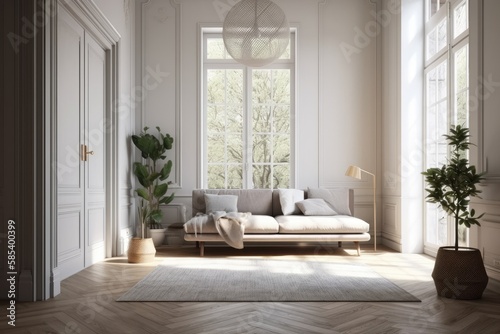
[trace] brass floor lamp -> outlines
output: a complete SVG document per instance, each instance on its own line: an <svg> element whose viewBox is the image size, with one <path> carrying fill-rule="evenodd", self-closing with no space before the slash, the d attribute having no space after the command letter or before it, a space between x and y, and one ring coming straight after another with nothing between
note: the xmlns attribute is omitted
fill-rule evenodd
<svg viewBox="0 0 500 334"><path fill-rule="evenodd" d="M374 249L376 252L377 238L376 217L376 178L374 174L360 168L360 167L350 165L344 175L349 176L357 179L361 179L361 172L363 172L372 176L373 178L373 206L374 210L373 214L374 230L373 234L374 236Z"/></svg>

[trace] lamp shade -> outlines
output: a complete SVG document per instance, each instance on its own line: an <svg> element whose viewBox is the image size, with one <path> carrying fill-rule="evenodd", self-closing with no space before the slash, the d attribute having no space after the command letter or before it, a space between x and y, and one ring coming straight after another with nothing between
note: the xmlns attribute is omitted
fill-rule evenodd
<svg viewBox="0 0 500 334"><path fill-rule="evenodd" d="M242 0L233 6L226 16L223 25L223 40L227 51L234 60L245 65L253 67L260 67L271 63L280 57L286 49L289 43L290 35L290 28L286 17L282 9L272 1L268 0Z"/></svg>
<svg viewBox="0 0 500 334"><path fill-rule="evenodd" d="M350 165L346 171L345 175L348 176L358 179L361 179L361 170L359 167Z"/></svg>

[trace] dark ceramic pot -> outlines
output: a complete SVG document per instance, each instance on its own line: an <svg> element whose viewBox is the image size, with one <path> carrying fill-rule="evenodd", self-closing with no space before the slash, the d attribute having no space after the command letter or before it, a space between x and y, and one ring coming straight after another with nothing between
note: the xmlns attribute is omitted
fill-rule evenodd
<svg viewBox="0 0 500 334"><path fill-rule="evenodd" d="M434 269L432 274L438 295L443 297L457 299L480 299L488 283L488 277L484 265L480 251L478 249L466 247L459 247L458 250L451 246L449 247L440 247L437 254Z"/></svg>

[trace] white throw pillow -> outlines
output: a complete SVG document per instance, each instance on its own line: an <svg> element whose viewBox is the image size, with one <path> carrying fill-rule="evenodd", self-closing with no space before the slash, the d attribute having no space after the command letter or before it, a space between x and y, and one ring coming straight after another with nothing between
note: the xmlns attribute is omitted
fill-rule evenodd
<svg viewBox="0 0 500 334"><path fill-rule="evenodd" d="M307 199L296 203L297 205L304 215L309 216L327 216L338 215L323 199L319 198L314 198L312 199Z"/></svg>
<svg viewBox="0 0 500 334"><path fill-rule="evenodd" d="M308 188L308 198L320 198L324 199L337 214L342 215L351 215L349 204L349 188L335 188L331 189L313 188Z"/></svg>
<svg viewBox="0 0 500 334"><path fill-rule="evenodd" d="M283 215L289 215L300 214L301 212L299 208L296 205L297 202L304 200L304 191L295 189L282 189L278 189L280 202Z"/></svg>
<svg viewBox="0 0 500 334"><path fill-rule="evenodd" d="M234 195L224 195L206 194L204 195L206 207L206 213L212 213L217 211L234 212L238 212L237 206L238 196Z"/></svg>

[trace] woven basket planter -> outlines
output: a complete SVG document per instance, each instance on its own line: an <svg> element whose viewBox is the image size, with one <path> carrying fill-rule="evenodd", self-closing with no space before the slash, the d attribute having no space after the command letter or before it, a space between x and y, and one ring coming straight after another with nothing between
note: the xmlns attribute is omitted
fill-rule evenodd
<svg viewBox="0 0 500 334"><path fill-rule="evenodd" d="M440 247L437 254L434 269L432 274L438 295L443 297L457 299L480 299L488 283L488 278L479 249L464 247L459 247L457 252L454 247Z"/></svg>
<svg viewBox="0 0 500 334"><path fill-rule="evenodd" d="M129 243L128 256L128 263L144 263L153 262L155 258L156 250L152 238L132 238Z"/></svg>

